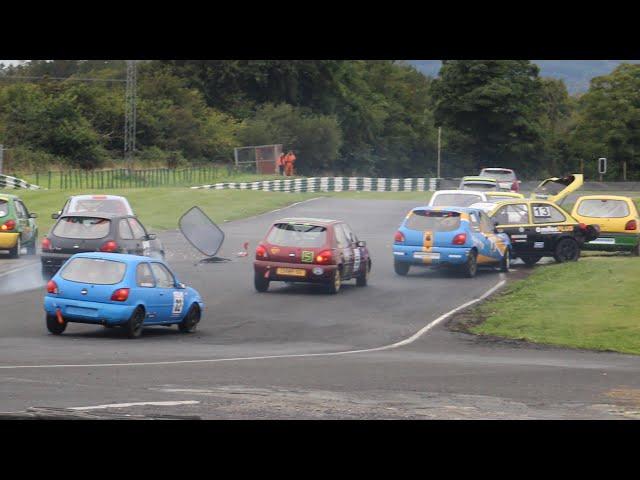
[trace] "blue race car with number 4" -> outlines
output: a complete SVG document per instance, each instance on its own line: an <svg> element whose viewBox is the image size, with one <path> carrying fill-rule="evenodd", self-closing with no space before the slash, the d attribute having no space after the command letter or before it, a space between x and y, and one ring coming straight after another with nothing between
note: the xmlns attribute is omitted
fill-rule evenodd
<svg viewBox="0 0 640 480"><path fill-rule="evenodd" d="M73 255L47 284L47 294L44 300L47 328L54 335L62 335L68 323L100 324L106 327L120 326L130 338L140 337L144 326L158 325L167 326L177 324L180 331L184 333L194 332L200 320L205 305L197 291L180 283L166 263L159 259L125 254L89 252Z"/></svg>
<svg viewBox="0 0 640 480"><path fill-rule="evenodd" d="M415 208L409 212L395 235L393 248L395 273L405 276L412 266L449 266L461 270L467 277L475 277L478 266L498 267L504 272L509 270L511 245L508 235L497 233L494 224L484 212L478 209L458 207L432 207L426 206Z"/></svg>

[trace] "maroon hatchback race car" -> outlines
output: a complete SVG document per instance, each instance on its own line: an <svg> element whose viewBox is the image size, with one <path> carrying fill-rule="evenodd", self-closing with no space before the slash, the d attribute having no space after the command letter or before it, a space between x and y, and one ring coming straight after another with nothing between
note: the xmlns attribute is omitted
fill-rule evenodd
<svg viewBox="0 0 640 480"><path fill-rule="evenodd" d="M365 241L359 241L349 226L342 221L310 218L287 218L275 222L270 228L265 238L257 245L254 266L254 282L256 290L260 292L266 292L271 281L298 282L325 284L329 293L338 293L343 282L355 278L357 286L366 286L371 268L371 261Z"/></svg>

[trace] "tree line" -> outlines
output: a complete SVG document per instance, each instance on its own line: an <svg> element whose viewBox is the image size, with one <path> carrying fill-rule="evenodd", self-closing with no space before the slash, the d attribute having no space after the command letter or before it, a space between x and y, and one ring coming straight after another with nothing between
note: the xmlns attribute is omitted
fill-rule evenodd
<svg viewBox="0 0 640 480"><path fill-rule="evenodd" d="M594 78L586 94L571 97L562 81L539 76L539 68L528 60L444 60L437 78L426 77L406 62L387 60L163 60L138 63L137 144L136 158L139 165L170 166L233 162L233 147L279 143L297 152L297 170L303 174L352 174L378 176L434 176L436 167L438 128L442 129L442 176L474 174L483 166L515 167L523 178L538 178L578 171L583 166L588 177L595 178L597 157L609 158L609 178L620 178L625 161L628 179L640 179L640 144L640 65L622 64L608 75ZM31 61L19 66L0 66L0 143L10 148L11 168L17 172L69 167L96 168L118 164L123 154L125 67L124 61L56 61Z"/></svg>

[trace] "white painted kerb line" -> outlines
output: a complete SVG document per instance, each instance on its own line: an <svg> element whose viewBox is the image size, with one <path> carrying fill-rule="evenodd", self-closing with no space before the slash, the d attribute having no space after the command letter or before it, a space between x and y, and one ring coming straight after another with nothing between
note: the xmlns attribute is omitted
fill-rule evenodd
<svg viewBox="0 0 640 480"><path fill-rule="evenodd" d="M199 404L199 401L153 401L149 402L144 402L122 403L109 404L93 406L79 407L73 407L67 408L70 410L83 411L104 409L121 408L125 408L137 406L169 406L188 405Z"/></svg>
<svg viewBox="0 0 640 480"><path fill-rule="evenodd" d="M208 359L167 361L145 362L117 363L87 364L31 365L0 366L0 370L5 369L52 368L69 368L76 367L80 368L103 367L151 366L210 363L239 361L277 359L347 355L349 354L366 353L387 350L396 348L408 345L416 341L430 330L457 312L485 299L504 285L507 281L502 279L494 286L478 298L467 302L442 315L431 322L411 336L405 339L395 343L383 346L365 349L332 352L274 355L243 357ZM504 278L503 274L499 275Z"/></svg>

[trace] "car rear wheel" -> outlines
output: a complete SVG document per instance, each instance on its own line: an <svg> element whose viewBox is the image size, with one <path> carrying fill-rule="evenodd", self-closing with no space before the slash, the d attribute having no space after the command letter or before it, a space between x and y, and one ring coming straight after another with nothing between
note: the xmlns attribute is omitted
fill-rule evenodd
<svg viewBox="0 0 640 480"><path fill-rule="evenodd" d="M533 256L522 256L521 259L525 264L528 267L532 267L543 257L536 255Z"/></svg>
<svg viewBox="0 0 640 480"><path fill-rule="evenodd" d="M580 255L580 249L578 243L574 240L570 238L564 238L560 239L556 245L554 252L554 257L557 262L561 263L569 261L577 261Z"/></svg>
<svg viewBox="0 0 640 480"><path fill-rule="evenodd" d="M122 327L126 335L130 338L136 338L140 337L142 333L144 320L146 316L145 310L141 307L137 307L134 311L130 318Z"/></svg>
<svg viewBox="0 0 640 480"><path fill-rule="evenodd" d="M362 287L367 286L368 282L368 278L371 266L370 262L369 261L367 265L364 270L364 271L356 280L356 285L360 287Z"/></svg>
<svg viewBox="0 0 640 480"><path fill-rule="evenodd" d="M635 256L640 256L640 241L634 248L631 252L632 255Z"/></svg>
<svg viewBox="0 0 640 480"><path fill-rule="evenodd" d="M183 320L179 325L178 323L178 328L181 333L194 333L200 320L200 310L197 305L193 305Z"/></svg>
<svg viewBox="0 0 640 480"><path fill-rule="evenodd" d="M396 260L394 262L394 267L395 273L401 276L406 276L408 273L410 269L410 263L400 262Z"/></svg>
<svg viewBox="0 0 640 480"><path fill-rule="evenodd" d="M19 258L21 253L21 248L22 248L20 236L19 234L17 238L16 244L13 249L9 249L9 256L12 258Z"/></svg>
<svg viewBox="0 0 640 480"><path fill-rule="evenodd" d="M49 332L54 335L58 335L62 334L65 330L68 322L64 321L62 323L58 322L58 319L56 315L46 314L46 325Z"/></svg>
<svg viewBox="0 0 640 480"><path fill-rule="evenodd" d="M328 292L331 294L337 294L340 290L342 282L342 275L340 270L339 268L335 270L335 271L331 281L328 286Z"/></svg>
<svg viewBox="0 0 640 480"><path fill-rule="evenodd" d="M265 292L269 289L270 280L266 278L265 279L263 275L256 273L254 275L254 283L255 289L259 292Z"/></svg>
<svg viewBox="0 0 640 480"><path fill-rule="evenodd" d="M503 272L509 272L511 257L510 251L507 247L505 254L501 262L500 267L500 271Z"/></svg>
<svg viewBox="0 0 640 480"><path fill-rule="evenodd" d="M471 278L475 277L477 272L477 253L472 250L469 254L467 261L463 267L463 272L466 277Z"/></svg>

